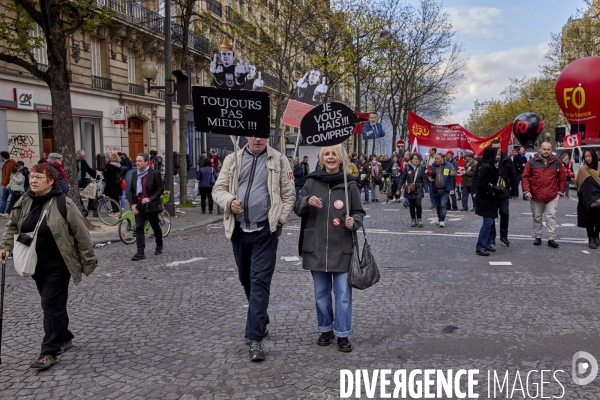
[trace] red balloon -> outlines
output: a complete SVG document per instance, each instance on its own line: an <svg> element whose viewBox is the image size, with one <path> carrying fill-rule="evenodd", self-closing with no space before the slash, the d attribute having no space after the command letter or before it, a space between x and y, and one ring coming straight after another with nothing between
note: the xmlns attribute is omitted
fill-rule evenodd
<svg viewBox="0 0 600 400"><path fill-rule="evenodd" d="M586 57L575 60L566 66L558 77L555 88L555 96L560 108L571 125L578 126L577 132L585 132L586 138L598 138L600 127L600 57Z"/></svg>

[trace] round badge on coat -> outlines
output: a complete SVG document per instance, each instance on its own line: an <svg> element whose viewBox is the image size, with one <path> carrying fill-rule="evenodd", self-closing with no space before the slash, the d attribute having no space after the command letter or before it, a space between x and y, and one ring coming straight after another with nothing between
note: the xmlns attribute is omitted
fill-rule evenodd
<svg viewBox="0 0 600 400"><path fill-rule="evenodd" d="M412 175L412 171L408 171L409 176L411 173Z"/></svg>
<svg viewBox="0 0 600 400"><path fill-rule="evenodd" d="M344 205L343 201L339 200L338 200L334 202L334 208L338 210L339 210L343 209Z"/></svg>
<svg viewBox="0 0 600 400"><path fill-rule="evenodd" d="M338 226L342 223L341 222L339 218L335 218L332 222L333 225L337 227Z"/></svg>

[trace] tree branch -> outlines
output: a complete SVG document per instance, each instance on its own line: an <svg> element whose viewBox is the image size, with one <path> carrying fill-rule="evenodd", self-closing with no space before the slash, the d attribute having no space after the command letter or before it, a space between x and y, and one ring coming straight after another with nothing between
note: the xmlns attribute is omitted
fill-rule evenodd
<svg viewBox="0 0 600 400"><path fill-rule="evenodd" d="M33 1L29 0L15 0L15 2L21 6L39 26L43 26L43 17L41 12L37 10L35 5Z"/></svg>
<svg viewBox="0 0 600 400"><path fill-rule="evenodd" d="M17 65L23 68L38 78L42 80L47 83L49 79L47 73L40 70L35 66L33 64L26 61L21 58L11 55L3 53L0 53L0 61L3 61Z"/></svg>

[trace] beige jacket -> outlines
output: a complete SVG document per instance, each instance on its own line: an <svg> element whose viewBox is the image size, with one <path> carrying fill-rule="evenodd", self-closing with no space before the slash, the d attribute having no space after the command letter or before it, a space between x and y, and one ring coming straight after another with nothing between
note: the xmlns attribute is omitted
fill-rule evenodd
<svg viewBox="0 0 600 400"><path fill-rule="evenodd" d="M65 220L60 213L57 204L57 198L52 203L46 217L48 227L52 233L75 285L80 284L82 277L82 273L91 274L95 269L97 263L89 233L86 223L80 211L71 199L67 197L66 202L67 215ZM17 202L10 215L0 246L0 250L12 251L14 244L14 235L18 233L21 226L29 214L32 203L31 199L28 195L24 195Z"/></svg>
<svg viewBox="0 0 600 400"><path fill-rule="evenodd" d="M268 212L269 227L271 232L276 232L278 223L285 224L295 204L295 195L294 178L288 160L279 152L267 145L267 154L266 165L269 170L268 183L271 206ZM226 237L231 239L235 226L235 217L230 208L231 202L236 199L236 195L238 183L235 179L235 165L234 154L230 154L225 159L212 192L213 200L224 209L224 225ZM236 153L240 164L245 147Z"/></svg>

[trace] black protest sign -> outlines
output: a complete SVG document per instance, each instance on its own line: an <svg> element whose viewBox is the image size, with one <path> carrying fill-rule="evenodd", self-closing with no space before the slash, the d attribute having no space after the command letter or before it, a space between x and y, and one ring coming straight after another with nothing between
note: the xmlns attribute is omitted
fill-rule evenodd
<svg viewBox="0 0 600 400"><path fill-rule="evenodd" d="M331 103L326 103L316 107L305 115L301 122L301 133L304 140L307 144L322 147L335 145L343 142L352 135L354 129L354 125L359 121L353 110L341 103L333 102Z"/></svg>
<svg viewBox="0 0 600 400"><path fill-rule="evenodd" d="M196 131L235 136L251 136L265 138L270 137L270 103L268 93L264 92L219 89L210 87L194 86L192 92L195 126Z"/></svg>

